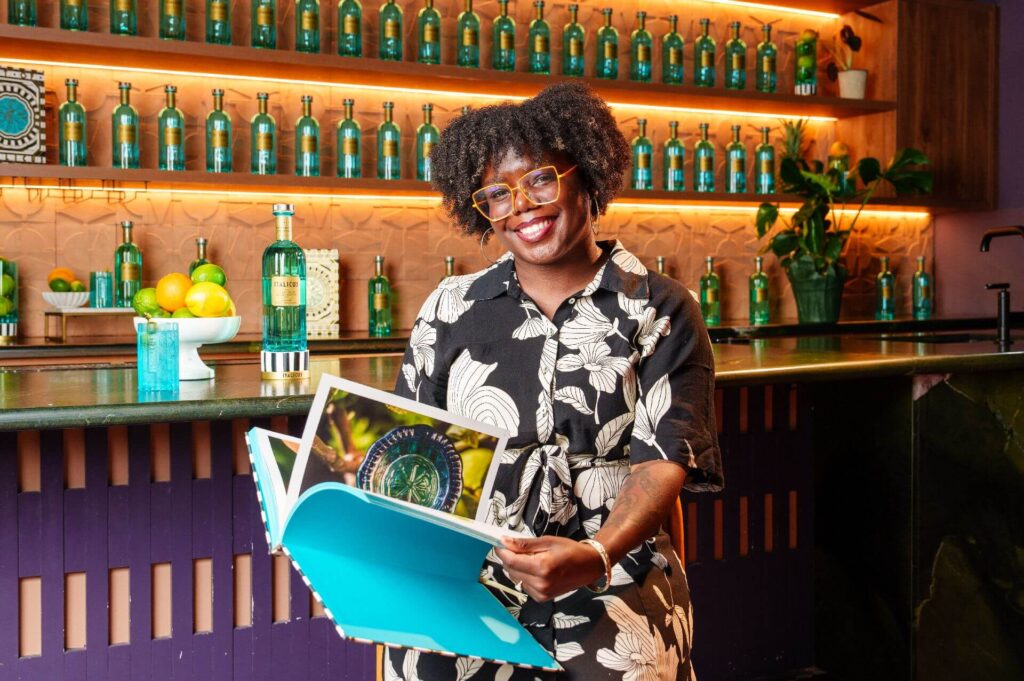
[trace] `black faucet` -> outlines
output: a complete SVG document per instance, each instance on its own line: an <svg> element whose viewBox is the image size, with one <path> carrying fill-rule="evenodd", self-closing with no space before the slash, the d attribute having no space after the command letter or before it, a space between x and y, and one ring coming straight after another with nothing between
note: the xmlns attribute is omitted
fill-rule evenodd
<svg viewBox="0 0 1024 681"><path fill-rule="evenodd" d="M986 231L983 236L980 246L980 252L989 252L990 243L993 238L1018 235L1024 238L1024 225L1011 226L991 229Z"/></svg>
<svg viewBox="0 0 1024 681"><path fill-rule="evenodd" d="M1010 336L1009 320L1010 314L1010 302L1009 283L987 283L985 289L998 291L997 342L1001 350L1006 350L1013 342ZM1024 238L1024 226L1017 225L987 230L984 234L980 246L980 252L988 252L992 238L1018 235Z"/></svg>

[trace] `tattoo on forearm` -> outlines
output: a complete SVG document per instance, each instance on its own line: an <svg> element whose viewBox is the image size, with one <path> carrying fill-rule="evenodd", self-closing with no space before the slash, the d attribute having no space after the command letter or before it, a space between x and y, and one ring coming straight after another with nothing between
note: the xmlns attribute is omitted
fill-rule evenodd
<svg viewBox="0 0 1024 681"><path fill-rule="evenodd" d="M656 533L679 492L682 484L681 470L668 463L669 468L657 465L637 467L628 477L620 490L613 509L599 534L614 546L608 549L617 554L619 558Z"/></svg>

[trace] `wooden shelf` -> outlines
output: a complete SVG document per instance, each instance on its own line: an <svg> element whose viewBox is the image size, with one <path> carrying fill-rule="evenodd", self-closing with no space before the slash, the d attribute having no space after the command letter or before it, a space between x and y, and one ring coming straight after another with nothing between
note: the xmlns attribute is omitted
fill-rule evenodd
<svg viewBox="0 0 1024 681"><path fill-rule="evenodd" d="M10 26L0 24L0 58L47 63L61 62L129 69L148 69L165 72L219 74L249 78L315 82L341 87L388 89L404 88L450 96L528 97L560 78L521 72L502 73L487 69L469 69L448 65L424 65L409 61L392 62L371 58L345 58L329 54L312 55L280 50L265 50L248 47L212 45L201 42L169 42L154 38L117 36L102 33L65 31L51 28ZM673 108L731 111L789 117L817 116L842 119L895 110L895 101L850 100L835 97L761 93L753 90L732 91L721 88L701 88L689 85L675 86L582 78L610 103L638 107L650 105Z"/></svg>

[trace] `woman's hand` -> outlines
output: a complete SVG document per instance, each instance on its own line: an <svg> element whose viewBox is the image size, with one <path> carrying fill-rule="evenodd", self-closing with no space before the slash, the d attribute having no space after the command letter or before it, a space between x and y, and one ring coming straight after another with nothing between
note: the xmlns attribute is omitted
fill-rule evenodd
<svg viewBox="0 0 1024 681"><path fill-rule="evenodd" d="M505 549L497 548L496 552L513 581L521 583L521 588L536 601L544 602L593 582L604 576L604 564L598 552L592 547L564 537L544 536L535 538L503 538Z"/></svg>

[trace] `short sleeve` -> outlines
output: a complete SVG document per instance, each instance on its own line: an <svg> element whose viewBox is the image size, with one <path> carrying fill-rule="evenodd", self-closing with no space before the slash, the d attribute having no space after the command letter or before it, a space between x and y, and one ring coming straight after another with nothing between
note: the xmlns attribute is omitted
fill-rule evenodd
<svg viewBox="0 0 1024 681"><path fill-rule="evenodd" d="M408 345L405 351L400 372L396 381L395 394L412 399L424 404L446 409L446 389L439 377L442 372L439 360L439 337L445 326L430 312L437 303L431 295L424 304L413 327Z"/></svg>
<svg viewBox="0 0 1024 681"><path fill-rule="evenodd" d="M680 464L688 471L684 489L697 492L722 490L724 482L714 409L714 360L709 337L697 302L680 286L670 288L659 299L652 299L658 320L668 318L667 333L662 334L650 354L640 359L637 369L638 392L629 454L631 465L654 460L669 460Z"/></svg>

